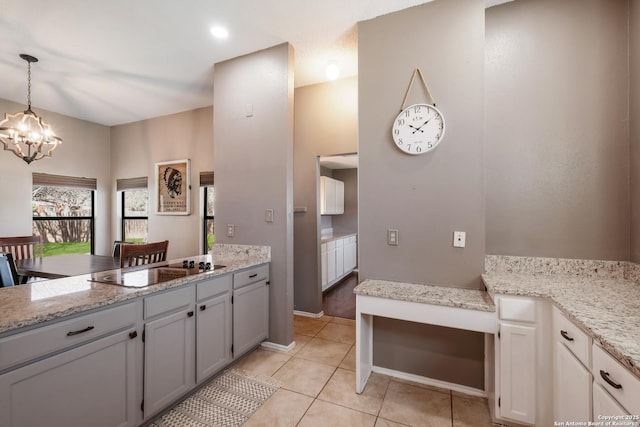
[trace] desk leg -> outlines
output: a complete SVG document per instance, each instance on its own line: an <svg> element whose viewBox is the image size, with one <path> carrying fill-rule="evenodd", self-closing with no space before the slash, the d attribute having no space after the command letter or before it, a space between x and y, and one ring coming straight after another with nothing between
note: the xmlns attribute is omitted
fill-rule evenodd
<svg viewBox="0 0 640 427"><path fill-rule="evenodd" d="M356 315L356 393L360 394L364 389L372 370L372 350L373 328L373 316L358 312Z"/></svg>

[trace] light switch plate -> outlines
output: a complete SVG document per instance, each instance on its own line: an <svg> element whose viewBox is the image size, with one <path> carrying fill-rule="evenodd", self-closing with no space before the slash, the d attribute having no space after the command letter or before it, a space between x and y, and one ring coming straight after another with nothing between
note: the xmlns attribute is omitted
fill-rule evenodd
<svg viewBox="0 0 640 427"><path fill-rule="evenodd" d="M265 221L270 223L274 222L274 210L272 209L266 209L265 212Z"/></svg>
<svg viewBox="0 0 640 427"><path fill-rule="evenodd" d="M454 247L461 247L461 248L465 247L466 243L466 232L462 231L454 231L453 244Z"/></svg>
<svg viewBox="0 0 640 427"><path fill-rule="evenodd" d="M390 245L394 246L398 246L398 241L399 237L397 229L388 229L387 234L387 244Z"/></svg>
<svg viewBox="0 0 640 427"><path fill-rule="evenodd" d="M235 232L235 228L234 224L227 224L227 237L234 237Z"/></svg>

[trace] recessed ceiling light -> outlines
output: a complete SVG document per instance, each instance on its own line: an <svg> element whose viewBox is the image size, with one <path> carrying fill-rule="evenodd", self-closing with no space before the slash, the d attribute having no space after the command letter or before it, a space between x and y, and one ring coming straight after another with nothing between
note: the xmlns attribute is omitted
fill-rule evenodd
<svg viewBox="0 0 640 427"><path fill-rule="evenodd" d="M211 33L215 38L220 39L225 39L227 38L229 34L227 29L223 27L217 26L213 26L215 27L211 27Z"/></svg>
<svg viewBox="0 0 640 427"><path fill-rule="evenodd" d="M329 80L335 80L339 77L340 73L340 70L336 61L333 60L328 62L326 68L325 72L326 76Z"/></svg>

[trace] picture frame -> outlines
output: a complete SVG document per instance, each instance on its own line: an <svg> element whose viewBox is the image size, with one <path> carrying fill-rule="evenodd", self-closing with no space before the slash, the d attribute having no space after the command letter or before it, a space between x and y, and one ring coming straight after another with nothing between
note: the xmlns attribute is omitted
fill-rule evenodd
<svg viewBox="0 0 640 427"><path fill-rule="evenodd" d="M190 180L190 159L182 159L155 163L155 182L156 206L155 213L158 215L190 215L190 193L191 189Z"/></svg>

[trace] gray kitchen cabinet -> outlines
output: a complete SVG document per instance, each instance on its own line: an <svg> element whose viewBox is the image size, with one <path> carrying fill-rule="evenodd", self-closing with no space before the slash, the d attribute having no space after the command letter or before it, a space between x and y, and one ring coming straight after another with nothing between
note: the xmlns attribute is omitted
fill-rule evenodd
<svg viewBox="0 0 640 427"><path fill-rule="evenodd" d="M269 327L269 293L268 289L269 277L269 265L264 265L233 274L233 357L238 358L268 337Z"/></svg>
<svg viewBox="0 0 640 427"><path fill-rule="evenodd" d="M231 360L232 309L231 298L231 275L221 277L197 283L196 328L196 382L200 383L227 365Z"/></svg>
<svg viewBox="0 0 640 427"><path fill-rule="evenodd" d="M195 293L193 285L145 298L145 315L146 319L144 337L144 414L145 418L158 412L193 388L195 384L195 360L194 349L195 313Z"/></svg>
<svg viewBox="0 0 640 427"><path fill-rule="evenodd" d="M139 401L136 395L136 383L138 376L136 357L135 303L108 309L77 317L70 320L48 325L1 339L0 351L6 350L9 355L13 352L9 347L21 352L23 358L16 368L0 375L0 425L14 427L53 426L76 426L123 427L137 425ZM43 358L38 356L63 345L65 341L69 349ZM32 356L34 361L25 364Z"/></svg>

